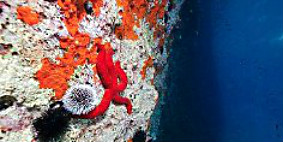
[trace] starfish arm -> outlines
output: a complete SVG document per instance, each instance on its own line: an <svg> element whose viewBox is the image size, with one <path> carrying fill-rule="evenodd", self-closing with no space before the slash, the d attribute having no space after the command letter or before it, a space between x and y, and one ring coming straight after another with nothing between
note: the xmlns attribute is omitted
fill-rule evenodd
<svg viewBox="0 0 283 142"><path fill-rule="evenodd" d="M87 114L78 116L78 118L89 119L93 119L98 116L103 114L108 108L109 107L111 100L112 102L113 95L111 91L112 90L107 89L106 88L105 93L101 102L96 108Z"/></svg>
<svg viewBox="0 0 283 142"><path fill-rule="evenodd" d="M116 89L120 92L126 89L128 81L126 73L124 72L120 65L120 63L118 60L115 64L115 68L117 72L117 75L120 81L117 85L116 88Z"/></svg>
<svg viewBox="0 0 283 142"><path fill-rule="evenodd" d="M112 86L113 84L112 88L113 87L117 84L117 77L115 67L112 56L113 54L113 50L111 49L107 49L109 50L103 49L106 51L105 58L105 63L106 63L109 74L112 80Z"/></svg>
<svg viewBox="0 0 283 142"><path fill-rule="evenodd" d="M97 72L99 76L104 87L104 88L108 88L107 89L111 87L112 85L112 80L110 75L109 74L105 59L106 55L106 53L102 48L97 57L97 62L96 66L97 68Z"/></svg>
<svg viewBox="0 0 283 142"><path fill-rule="evenodd" d="M116 94L113 99L114 102L121 104L125 104L126 105L127 113L130 114L132 113L132 105L130 99L129 99L125 97L120 96L117 94Z"/></svg>

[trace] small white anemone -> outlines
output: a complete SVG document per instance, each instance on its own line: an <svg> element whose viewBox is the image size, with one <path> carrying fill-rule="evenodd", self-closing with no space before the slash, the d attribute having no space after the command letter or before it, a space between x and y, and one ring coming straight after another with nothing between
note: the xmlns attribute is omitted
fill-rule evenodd
<svg viewBox="0 0 283 142"><path fill-rule="evenodd" d="M75 115L79 115L88 113L89 112L95 108L101 101L101 97L97 94L97 92L94 88L89 85L79 84L80 85L75 85L68 89L62 99L63 105L64 108L68 111Z"/></svg>

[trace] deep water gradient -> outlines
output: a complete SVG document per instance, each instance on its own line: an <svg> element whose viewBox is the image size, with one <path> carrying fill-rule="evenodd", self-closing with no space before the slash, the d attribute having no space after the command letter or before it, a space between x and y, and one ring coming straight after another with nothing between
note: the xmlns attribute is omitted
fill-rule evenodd
<svg viewBox="0 0 283 142"><path fill-rule="evenodd" d="M174 39L170 61L169 80L169 93L166 97L166 102L162 113L160 130L157 142L283 142L283 0L187 0L184 4L181 10L181 21L179 27L175 29L173 33Z"/></svg>

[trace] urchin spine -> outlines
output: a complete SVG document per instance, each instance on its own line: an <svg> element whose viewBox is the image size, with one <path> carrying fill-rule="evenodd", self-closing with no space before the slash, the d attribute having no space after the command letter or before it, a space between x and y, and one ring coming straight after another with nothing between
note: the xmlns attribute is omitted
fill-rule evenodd
<svg viewBox="0 0 283 142"><path fill-rule="evenodd" d="M67 90L65 95L64 95L62 99L63 105L64 108L68 111L75 115L78 115L85 114L91 111L92 110L99 104L101 100L97 97L97 94L95 89L89 85L79 84L81 85L77 85L73 86Z"/></svg>

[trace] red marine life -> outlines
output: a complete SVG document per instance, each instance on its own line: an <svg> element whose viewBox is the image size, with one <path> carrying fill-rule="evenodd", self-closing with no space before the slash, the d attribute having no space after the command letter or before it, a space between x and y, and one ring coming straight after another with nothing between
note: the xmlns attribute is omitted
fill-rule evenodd
<svg viewBox="0 0 283 142"><path fill-rule="evenodd" d="M96 108L88 113L89 114L80 115L79 118L83 118L90 119L94 118L99 115L103 114L108 108L112 100L117 103L121 104L125 104L127 109L127 113L130 114L132 113L132 106L131 101L127 98L120 96L119 93L125 89L126 89L127 83L128 82L126 74L122 69L120 65L120 62L118 61L114 64L112 57L114 53L113 49L111 48L109 44L104 45L106 46L98 45L99 54L98 52L96 67L97 65L97 71L102 83L102 84L105 89L105 93L101 102ZM119 78L119 83L118 81Z"/></svg>
<svg viewBox="0 0 283 142"><path fill-rule="evenodd" d="M59 63L53 63L46 58L42 59L42 67L36 74L36 78L38 79L40 88L52 88L55 92L54 100L60 100L65 102L65 108L71 112L74 117L81 118L92 119L99 115L103 114L108 108L113 99L114 103L125 104L127 109L128 114L132 114L132 105L130 99L120 96L120 92L125 90L128 82L126 74L122 69L118 60L114 65L112 57L114 52L109 43L103 44L101 38L94 39L95 45L90 49L87 48L91 40L89 34L80 33L78 29L80 20L85 16L85 11L78 11L86 1L82 0L75 1L69 0L57 0L58 4L61 8L61 12L66 16L63 20L68 31L70 33L70 37L60 37L60 47L66 51L62 57L57 57L56 59ZM92 102L92 95L98 95L92 90L93 88L77 86L77 88L73 86L69 89L68 83L75 69L79 65L84 65L85 63L97 65L92 70L97 73L105 90L104 94L100 103ZM98 9L101 7L101 0L94 1L90 1L93 3L94 12L99 13ZM62 97L66 95L74 95L69 97Z"/></svg>
<svg viewBox="0 0 283 142"><path fill-rule="evenodd" d="M143 66L141 71L140 74L142 75L142 79L145 79L146 77L146 71L148 67L152 67L153 65L153 60L151 56L149 56L149 58L144 62L144 66Z"/></svg>
<svg viewBox="0 0 283 142"><path fill-rule="evenodd" d="M39 23L40 19L39 21L39 14L33 11L32 10L30 7L26 6L21 6L17 8L17 16L18 16L17 18L30 25L31 25L31 26L36 24Z"/></svg>

